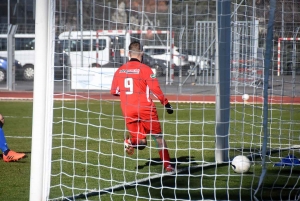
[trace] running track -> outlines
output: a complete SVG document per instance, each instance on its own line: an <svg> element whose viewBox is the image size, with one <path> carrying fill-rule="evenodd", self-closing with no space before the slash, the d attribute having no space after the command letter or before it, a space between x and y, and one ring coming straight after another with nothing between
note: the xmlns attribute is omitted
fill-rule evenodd
<svg viewBox="0 0 300 201"><path fill-rule="evenodd" d="M59 93L54 94L54 100L61 100L63 99L68 100L75 100L73 99L82 100L92 99L95 100L119 100L118 97L113 96L106 92L89 92L91 93L83 92L78 93L67 93L63 94ZM185 102L208 103L215 103L215 95L201 95L197 94L193 95L182 94L184 95L170 94L166 94L166 96L170 102ZM15 91L14 92L0 91L0 100L33 100L33 92ZM278 96L269 96L269 103L278 104L300 104L300 97L296 97ZM259 104L263 103L263 98L256 96L251 96L247 102L248 103L255 103ZM231 103L244 103L241 96L231 96Z"/></svg>

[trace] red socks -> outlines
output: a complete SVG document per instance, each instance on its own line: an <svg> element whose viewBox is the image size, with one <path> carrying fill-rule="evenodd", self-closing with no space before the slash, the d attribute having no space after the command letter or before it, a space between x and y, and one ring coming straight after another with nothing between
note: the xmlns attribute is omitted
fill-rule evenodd
<svg viewBox="0 0 300 201"><path fill-rule="evenodd" d="M165 148L160 150L159 151L160 158L163 162L164 168L167 168L170 164L170 156L167 148ZM131 138L130 140L132 145L134 146L138 145L137 139L135 138Z"/></svg>
<svg viewBox="0 0 300 201"><path fill-rule="evenodd" d="M168 167L170 164L170 158L169 154L168 149L163 149L159 151L160 158L163 162L164 168Z"/></svg>

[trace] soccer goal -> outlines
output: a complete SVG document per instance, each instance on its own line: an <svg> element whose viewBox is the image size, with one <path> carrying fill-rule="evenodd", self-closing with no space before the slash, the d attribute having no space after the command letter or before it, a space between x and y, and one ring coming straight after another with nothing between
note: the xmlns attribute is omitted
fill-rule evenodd
<svg viewBox="0 0 300 201"><path fill-rule="evenodd" d="M299 138L300 124L300 110L299 77L282 77L280 85L274 85L274 78L269 73L272 57L274 53L273 42L278 40L278 22L274 12L278 7L286 13L296 12L288 9L284 0L277 4L275 0L267 1L251 1L227 0L153 1L149 0L127 1L79 1L59 0L55 1L39 0L36 3L36 66L41 68L35 68L32 140L32 155L30 185L30 200L220 200L298 200L300 196L299 170L300 166ZM169 46L179 47L181 53L186 51L188 56L203 57L195 48L202 44L192 38L196 25L200 22L215 22L215 30L211 32L215 34L215 63L214 74L209 76L215 81L208 84L195 84L195 80L183 74L174 75L171 85L168 80L169 76L156 76L161 89L172 106L175 113L169 114L156 98L151 95L157 108L163 136L166 141L170 156L170 162L176 171L166 172L159 154L160 150L151 136L147 136L147 147L143 150L135 149L133 155L128 155L124 148L124 140L129 133L124 120L119 97L110 94L112 76L119 66L109 64L116 55L122 57L120 64L126 62L128 41L120 42L121 35L116 38L102 30L110 30L111 34L123 29L122 36L129 32L143 44L158 46L162 40L169 41ZM64 52L69 55L71 65L61 66L69 76L54 79L53 72L58 67L53 60L57 40L63 40ZM165 30L165 39L154 36L158 30ZM199 36L205 37L203 29L197 29ZM238 77L231 77L234 70ZM187 78L183 87L181 80ZM294 0L295 8L300 7ZM163 53L158 51L151 56ZM155 70L150 78L155 77ZM250 83L257 80L261 83ZM195 56L188 52L196 52Z"/></svg>
<svg viewBox="0 0 300 201"><path fill-rule="evenodd" d="M279 76L283 74L292 74L292 68L296 67L296 66L298 63L299 52L297 50L297 44L299 47L300 38L296 37L287 37L283 38L278 38L278 42L277 46L278 50L277 55L277 75ZM295 71L297 70L296 68ZM282 72L285 71L284 73Z"/></svg>

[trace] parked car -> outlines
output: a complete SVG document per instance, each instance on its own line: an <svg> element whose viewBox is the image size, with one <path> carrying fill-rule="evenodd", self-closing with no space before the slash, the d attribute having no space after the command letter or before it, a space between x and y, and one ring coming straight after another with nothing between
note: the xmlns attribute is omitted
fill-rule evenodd
<svg viewBox="0 0 300 201"><path fill-rule="evenodd" d="M146 53L143 54L143 59L142 63L143 63L156 70L156 75L157 77L165 75L168 68L169 62L165 61L167 60L156 59L152 57Z"/></svg>
<svg viewBox="0 0 300 201"><path fill-rule="evenodd" d="M188 58L188 62L190 63L191 69L194 69L195 65L197 67L199 67L198 72L200 74L204 71L214 71L215 67L215 64L213 55L209 57L198 55L196 55L195 51L189 50L187 50Z"/></svg>
<svg viewBox="0 0 300 201"><path fill-rule="evenodd" d="M164 60L162 61L168 62L168 66L170 62L170 47L164 46L143 46L144 55L145 53L155 59ZM173 52L173 56L174 70L174 74L177 75L179 74L179 68L181 65L183 74L187 74L185 73L191 68L189 62L188 63L188 58L186 54L180 54L179 49L175 46L174 45Z"/></svg>
<svg viewBox="0 0 300 201"><path fill-rule="evenodd" d="M213 62L215 61L211 61L213 60L206 57L197 56L193 55L188 55L188 61L189 61L191 66L195 66L196 64L199 65L200 70L205 70L213 68L215 63Z"/></svg>
<svg viewBox="0 0 300 201"><path fill-rule="evenodd" d="M7 58L5 57L0 57L0 83L5 81L7 78L7 69L8 65ZM15 60L15 70L16 78L23 78L24 74L24 70L21 64L18 60Z"/></svg>
<svg viewBox="0 0 300 201"><path fill-rule="evenodd" d="M16 68L16 74L22 74L21 77L22 79L27 81L31 81L34 79L35 57L35 35L33 34L20 34L16 36L16 43L15 58L20 58L22 61L23 66L22 66L21 70ZM68 67L71 67L71 63L69 55L65 53L62 46L61 41L57 39L55 44L54 59L54 65L55 77L59 77L59 78L63 76L66 77ZM0 71L1 77L5 75L3 72L6 72L6 62L2 60L2 71L1 73ZM2 55L6 54L7 56L7 52L2 51ZM3 56L5 59L6 61L6 56ZM4 78L0 78L5 80Z"/></svg>
<svg viewBox="0 0 300 201"><path fill-rule="evenodd" d="M164 60L152 58L151 56L145 53L144 52L142 63L143 63L156 70L156 73L157 77L161 76L166 74L166 71L168 67L168 62L167 62ZM103 68L118 68L128 61L128 58L119 55L118 57L114 57L110 62L106 64L101 66Z"/></svg>
<svg viewBox="0 0 300 201"><path fill-rule="evenodd" d="M170 47L166 46L143 46L143 51L149 55L154 58L163 60L170 61ZM175 46L174 45L173 52L173 61L176 66L182 65L181 66L189 65L188 59L186 54L180 54L179 49Z"/></svg>
<svg viewBox="0 0 300 201"><path fill-rule="evenodd" d="M156 70L156 75L157 77L165 75L170 65L170 62L166 61L167 60L158 59L151 57L149 54L145 53L144 52L142 63L143 63ZM127 57L120 56L120 54L117 54L118 56L115 55L110 62L106 64L101 66L103 68L118 68L129 60L128 59ZM179 74L179 67L175 65L174 66L174 74L177 75ZM117 52L119 51L114 51Z"/></svg>
<svg viewBox="0 0 300 201"><path fill-rule="evenodd" d="M64 50L63 43L60 43L63 41L57 40L55 42L54 61L54 78L56 79L66 78L68 73L68 68L71 68L71 61L70 57Z"/></svg>

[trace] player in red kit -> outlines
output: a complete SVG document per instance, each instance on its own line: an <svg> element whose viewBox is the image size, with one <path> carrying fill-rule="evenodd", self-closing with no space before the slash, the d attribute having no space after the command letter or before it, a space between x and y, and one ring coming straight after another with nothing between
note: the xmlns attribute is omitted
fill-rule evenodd
<svg viewBox="0 0 300 201"><path fill-rule="evenodd" d="M139 42L135 41L129 45L129 53L130 59L127 63L123 65L115 72L111 88L111 94L120 96L121 107L127 128L130 134L130 138L124 140L126 154L133 155L135 147L141 150L145 148L147 144L147 135L151 133L151 136L156 142L161 160L163 161L164 169L168 172L174 171L174 167L170 163L170 158L166 142L163 138L161 127L158 117L156 107L150 96L150 92L164 105L168 113L172 115L173 110L170 104L160 88L158 80L150 67L142 63L141 64L143 52L141 50L141 46Z"/></svg>

